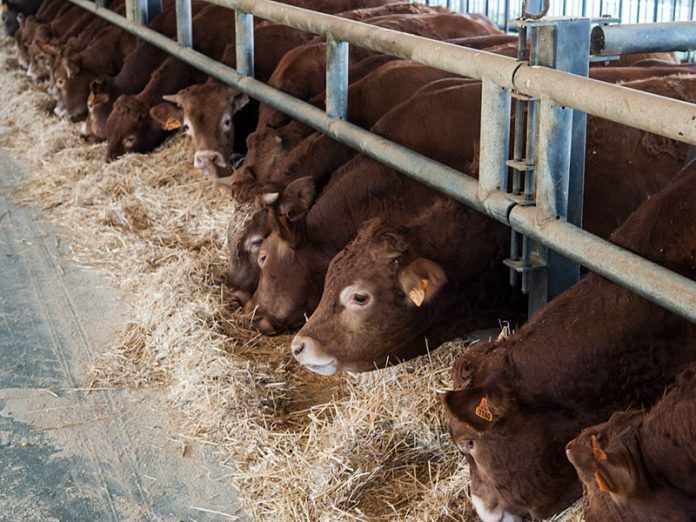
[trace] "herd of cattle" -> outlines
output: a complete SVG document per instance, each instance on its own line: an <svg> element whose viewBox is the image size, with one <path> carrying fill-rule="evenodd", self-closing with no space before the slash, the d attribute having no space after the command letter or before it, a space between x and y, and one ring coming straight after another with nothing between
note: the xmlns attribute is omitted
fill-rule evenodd
<svg viewBox="0 0 696 522"><path fill-rule="evenodd" d="M5 30L16 38L20 65L35 82L47 81L58 118L85 119L80 131L88 141L106 141L106 162L130 152L150 152L174 130L184 129L195 148L194 165L239 200L254 202L257 210L239 233L228 233L230 255L228 280L238 304L249 312L252 327L267 335L300 328L290 347L298 362L318 374L368 371L420 355L450 339L504 319L519 321L525 317L525 298L508 286L508 272L502 263L510 244L508 228L246 96L63 0L4 0ZM592 273L540 310L509 339L473 345L453 366L454 389L445 396L452 438L471 466L471 501L484 522L552 516L584 494L586 521L696 521L696 326ZM585 229L690 278L696 279L696 164L685 167L688 145L590 116L587 123ZM355 47L350 54L349 121L470 175L477 176L481 83ZM287 3L425 37L514 56L517 42L482 16L454 14L440 8L386 0L291 0ZM255 26L256 78L319 107L324 103L326 47L323 38L258 19ZM591 78L696 103L696 65L680 64L672 54L628 57L590 69ZM235 63L234 12L192 0L194 49L233 67ZM176 32L174 0L164 0L162 12L148 27L172 38ZM124 13L124 0L113 0L111 10Z"/></svg>

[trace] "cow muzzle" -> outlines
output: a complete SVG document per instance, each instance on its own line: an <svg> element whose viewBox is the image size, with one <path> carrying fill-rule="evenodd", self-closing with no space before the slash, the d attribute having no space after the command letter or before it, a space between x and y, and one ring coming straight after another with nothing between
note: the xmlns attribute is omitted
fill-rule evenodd
<svg viewBox="0 0 696 522"><path fill-rule="evenodd" d="M207 176L213 178L219 178L224 176L225 170L227 167L227 163L219 152L207 150L196 152L194 158L194 167L202 171Z"/></svg>
<svg viewBox="0 0 696 522"><path fill-rule="evenodd" d="M62 119L70 119L70 115L69 112L64 109L57 106L56 106L53 111L56 116Z"/></svg>
<svg viewBox="0 0 696 522"><path fill-rule="evenodd" d="M323 352L318 342L310 337L301 336L298 334L293 339L291 345L291 351L296 360L313 372L323 376L328 376L334 374L338 369L338 362L336 358Z"/></svg>

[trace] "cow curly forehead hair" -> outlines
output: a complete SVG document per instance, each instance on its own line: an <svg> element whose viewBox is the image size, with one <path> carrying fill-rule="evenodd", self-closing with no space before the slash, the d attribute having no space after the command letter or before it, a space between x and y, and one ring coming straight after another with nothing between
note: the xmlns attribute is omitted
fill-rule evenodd
<svg viewBox="0 0 696 522"><path fill-rule="evenodd" d="M116 101L113 108L113 111L122 114L122 115L135 120L143 119L148 117L148 109L140 100L132 96L121 95Z"/></svg>
<svg viewBox="0 0 696 522"><path fill-rule="evenodd" d="M381 218L375 218L367 221L363 224L354 240L349 246L349 250L353 251L357 254L367 255L373 260L377 258L394 258L399 257L408 251L409 246L406 237L405 231L385 223Z"/></svg>

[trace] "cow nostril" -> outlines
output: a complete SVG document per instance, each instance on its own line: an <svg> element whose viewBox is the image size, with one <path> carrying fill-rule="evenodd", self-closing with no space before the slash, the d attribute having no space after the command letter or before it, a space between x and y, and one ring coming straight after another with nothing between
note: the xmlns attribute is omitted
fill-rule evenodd
<svg viewBox="0 0 696 522"><path fill-rule="evenodd" d="M299 355L303 352L305 348L305 345L304 340L297 345L292 346L292 352L294 356L298 356Z"/></svg>

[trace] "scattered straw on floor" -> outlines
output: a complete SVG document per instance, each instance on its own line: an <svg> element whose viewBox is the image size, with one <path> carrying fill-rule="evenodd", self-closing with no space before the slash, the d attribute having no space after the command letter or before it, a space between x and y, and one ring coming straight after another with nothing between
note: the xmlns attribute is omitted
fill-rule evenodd
<svg viewBox="0 0 696 522"><path fill-rule="evenodd" d="M115 284L131 295L130 324L113 344L104 348L94 363L94 386L166 386L173 406L183 412L189 423L185 433L218 445L222 466L240 492L244 507L259 520L298 521L377 520L432 521L477 520L467 500L468 471L446 434L439 394L450 386L449 369L453 360L466 346L453 342L430 356L395 368L354 377L318 378L297 366L288 353L289 337L264 338L246 329L248 321L232 310L222 282L226 261L224 238L228 221L242 222L249 210L233 204L191 168L192 152L183 135L176 136L151 155L131 155L106 166L102 161L104 145L87 145L79 139L78 124L61 121L51 115L52 102L41 86L32 85L17 67L12 41L0 43L0 145L12 150L34 167L35 174L16 195L20 201L45 209L50 220L72 231L70 256L77 264L107 272ZM582 519L578 505L554 520L568 522Z"/></svg>

